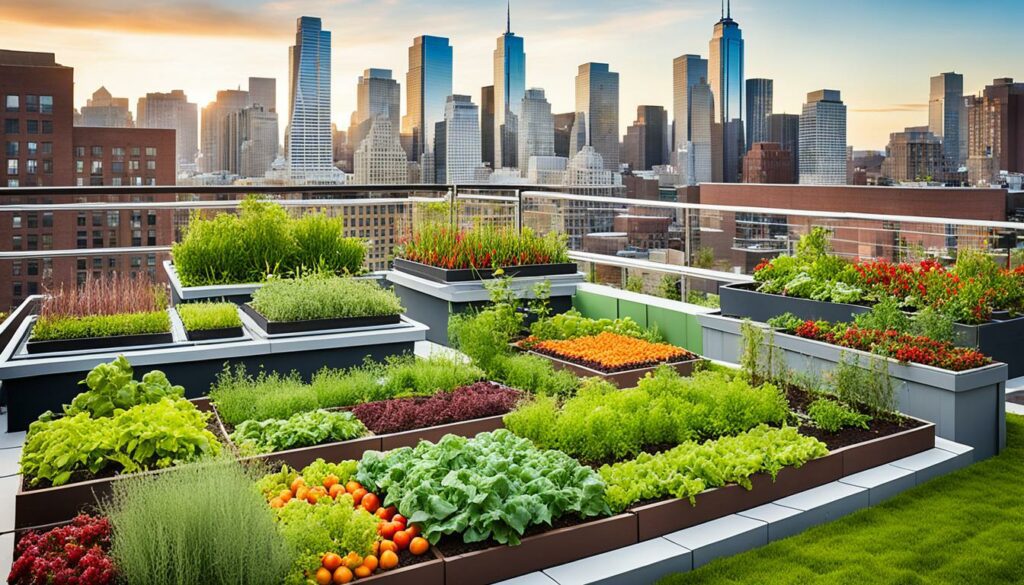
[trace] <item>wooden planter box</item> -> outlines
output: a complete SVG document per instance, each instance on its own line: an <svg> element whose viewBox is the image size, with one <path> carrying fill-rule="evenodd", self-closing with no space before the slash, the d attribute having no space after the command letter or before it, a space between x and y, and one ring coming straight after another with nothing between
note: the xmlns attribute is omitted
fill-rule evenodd
<svg viewBox="0 0 1024 585"><path fill-rule="evenodd" d="M270 335L337 330L400 324L402 315L397 314L393 315L362 317L354 317L281 322L270 321L249 304L244 302L240 308L265 332Z"/></svg>
<svg viewBox="0 0 1024 585"><path fill-rule="evenodd" d="M697 495L695 506L687 500L675 498L633 507L628 511L637 515L639 540L644 541L752 508L835 481L854 473L889 463L934 447L934 424L926 423L919 427L835 450L828 455L808 462L799 468L787 467L781 470L774 481L769 474L758 474L750 478L754 489L749 490L734 484L707 490Z"/></svg>
<svg viewBox="0 0 1024 585"><path fill-rule="evenodd" d="M637 542L636 515L626 513L610 517L593 520L574 526L557 529L524 538L519 546L497 546L482 550L451 556L440 553L444 561L446 585L481 585L500 581L628 546Z"/></svg>
<svg viewBox="0 0 1024 585"><path fill-rule="evenodd" d="M660 364L643 368L608 373L538 352L530 350L523 350L528 353L545 359L551 362L555 369L567 370L580 377L598 377L608 381L622 389L636 387L639 381L646 375L655 371L659 366L666 365L673 368L682 376L687 376L691 374L698 363L704 360L699 357L682 361Z"/></svg>
<svg viewBox="0 0 1024 585"><path fill-rule="evenodd" d="M445 581L444 561L432 546L426 554L432 559L420 563L387 571L381 571L369 577L353 581L360 583L372 583L376 585L444 585Z"/></svg>
<svg viewBox="0 0 1024 585"><path fill-rule="evenodd" d="M466 282L493 279L495 270L491 268L467 269L447 269L399 258L393 260L393 268L397 271L403 272L441 283ZM550 264L513 266L501 268L504 276L517 277L535 277L574 274L578 271L576 263L555 263Z"/></svg>
<svg viewBox="0 0 1024 585"><path fill-rule="evenodd" d="M904 364L865 352L773 331L765 327L765 344L772 342L785 359L785 364L790 370L810 375L823 375L835 369L841 361L859 360L861 367L868 367L872 360L885 360L894 388L899 412L936 424L936 436L974 447L974 460L980 460L999 453L1006 446L1005 411L1005 390L1008 370L1006 364L996 363L969 371L954 372L920 364ZM742 352L741 320L714 315L703 315L698 317L703 329L703 353L710 359L738 363Z"/></svg>

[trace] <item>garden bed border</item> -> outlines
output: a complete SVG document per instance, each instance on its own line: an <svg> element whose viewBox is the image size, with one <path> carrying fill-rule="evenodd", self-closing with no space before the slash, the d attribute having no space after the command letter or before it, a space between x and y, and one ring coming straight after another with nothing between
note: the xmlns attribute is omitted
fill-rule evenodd
<svg viewBox="0 0 1024 585"><path fill-rule="evenodd" d="M331 332L338 332L346 330L399 324L401 320L401 314L377 316L318 319L295 321L271 321L248 303L242 303L239 308L267 335L278 335L300 333Z"/></svg>

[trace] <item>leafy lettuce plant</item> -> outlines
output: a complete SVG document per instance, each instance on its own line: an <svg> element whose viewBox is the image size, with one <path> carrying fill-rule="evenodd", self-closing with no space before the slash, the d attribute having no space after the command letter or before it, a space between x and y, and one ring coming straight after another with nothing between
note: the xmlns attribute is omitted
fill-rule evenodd
<svg viewBox="0 0 1024 585"><path fill-rule="evenodd" d="M529 526L545 524L568 514L586 518L610 513L604 498L605 485L596 472L558 451L538 449L529 442L503 429L490 433L482 433L471 439L446 434L437 444L425 441L413 448L402 448L384 453L367 451L360 462L357 477L362 484L376 493L387 493L384 505L395 505L410 522L423 524L423 535L433 544L445 535L461 534L464 542L471 543L493 539L498 543L516 545Z"/></svg>
<svg viewBox="0 0 1024 585"><path fill-rule="evenodd" d="M231 435L231 439L245 452L264 453L316 445L324 443L350 440L367 434L367 428L349 411L335 412L321 410L298 413L286 419L250 420L241 423Z"/></svg>
<svg viewBox="0 0 1024 585"><path fill-rule="evenodd" d="M145 374L140 382L133 379L133 370L129 361L121 354L113 362L98 365L79 383L87 386L90 390L78 394L73 400L71 404L64 407L65 414L72 416L85 412L96 418L113 416L117 409L125 410L141 404L149 404L157 402L166 397L183 397L184 387L177 385L172 385L164 373L158 370L153 370Z"/></svg>
<svg viewBox="0 0 1024 585"><path fill-rule="evenodd" d="M862 414L839 402L828 398L819 398L809 406L807 413L816 426L829 433L836 433L847 427L852 427L868 429L868 423L872 417L868 415Z"/></svg>

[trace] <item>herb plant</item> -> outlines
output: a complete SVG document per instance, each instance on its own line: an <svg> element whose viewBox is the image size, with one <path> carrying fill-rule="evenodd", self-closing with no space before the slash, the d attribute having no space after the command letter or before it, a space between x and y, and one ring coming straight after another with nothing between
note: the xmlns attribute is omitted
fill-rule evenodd
<svg viewBox="0 0 1024 585"><path fill-rule="evenodd" d="M512 409L522 396L521 392L489 382L479 382L450 392L441 392L427 398L402 398L361 404L354 407L351 412L375 434L393 433L506 414Z"/></svg>
<svg viewBox="0 0 1024 585"><path fill-rule="evenodd" d="M175 308L182 320L185 329L189 331L199 331L240 327L242 324L237 307L234 303L226 302L199 302L179 304Z"/></svg>
<svg viewBox="0 0 1024 585"><path fill-rule="evenodd" d="M516 545L529 526L550 523L561 516L574 515L585 518L609 513L604 497L605 485L596 472L558 451L536 449L528 440L519 438L505 429L489 433L482 433L471 439L448 434L436 444L424 441L414 448L400 448L386 453L366 452L359 464L358 481L376 493L387 493L384 505L394 505L412 523L422 524L424 537L434 545L443 535L460 534L467 544L493 539L499 543Z"/></svg>
<svg viewBox="0 0 1024 585"><path fill-rule="evenodd" d="M296 413L287 419L248 420L239 424L231 435L231 439L246 452L265 453L317 445L324 443L350 440L366 434L366 427L350 412L333 412L324 410Z"/></svg>
<svg viewBox="0 0 1024 585"><path fill-rule="evenodd" d="M325 551L354 551L361 556L370 554L372 545L378 538L377 527L379 519L361 508L354 509L352 495L342 494L335 499L324 497L315 504L309 504L296 498L289 501L282 507L275 510L279 530L295 556L292 570L284 581L285 585L306 585L309 581L307 575L312 575L321 564L321 558Z"/></svg>
<svg viewBox="0 0 1024 585"><path fill-rule="evenodd" d="M395 292L384 289L374 282L354 279L350 277L338 277L315 274L294 279L276 279L270 281L254 293L251 306L270 321L279 322L289 322L310 320L397 315L405 311Z"/></svg>
<svg viewBox="0 0 1024 585"><path fill-rule="evenodd" d="M853 427L867 429L871 416L862 414L839 402L826 398L818 398L808 408L807 413L816 426L829 433L836 433L847 427Z"/></svg>

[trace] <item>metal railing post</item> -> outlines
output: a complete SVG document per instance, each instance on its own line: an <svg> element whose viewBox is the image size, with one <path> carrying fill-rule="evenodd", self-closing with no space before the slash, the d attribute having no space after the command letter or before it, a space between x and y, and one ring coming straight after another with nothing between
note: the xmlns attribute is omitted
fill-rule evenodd
<svg viewBox="0 0 1024 585"><path fill-rule="evenodd" d="M448 191L450 207L449 206L450 225L453 230L457 230L457 205L458 189L457 185L452 185Z"/></svg>
<svg viewBox="0 0 1024 585"><path fill-rule="evenodd" d="M516 195L515 212L516 231L521 234L523 227L523 210L522 189L516 189L515 192Z"/></svg>

